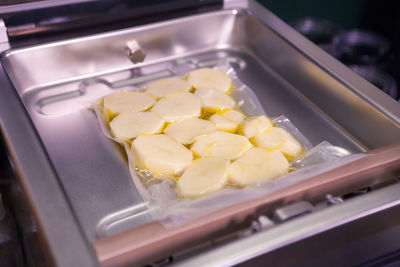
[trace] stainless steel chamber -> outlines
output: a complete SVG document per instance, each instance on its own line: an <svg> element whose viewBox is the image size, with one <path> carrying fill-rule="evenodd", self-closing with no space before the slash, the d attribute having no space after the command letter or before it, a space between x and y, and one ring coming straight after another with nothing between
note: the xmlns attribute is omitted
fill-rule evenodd
<svg viewBox="0 0 400 267"><path fill-rule="evenodd" d="M266 9L253 1L225 1L220 9L173 19L106 32L13 48L12 42L3 41L3 47L12 46L1 54L1 87L0 108L1 128L17 173L31 205L50 256L56 266L80 266L146 264L174 255L176 264L199 266L205 265L262 264L265 257L284 264L296 262L278 256L286 251L301 261L312 263L312 259L302 256L297 244L315 248L310 240L324 244L315 251L333 249L356 240L335 238L331 233L338 231L345 235L362 222L369 228L379 218L387 223L378 224L373 232L361 228L360 233L366 237L382 230L399 228L386 220L399 223L400 185L393 171L399 170L400 104L357 75L299 34ZM228 62L234 67L242 81L252 88L269 116L285 114L314 145L326 140L351 152L358 153L386 147L384 160L372 159L368 166L355 165L346 171L358 174L353 176L334 174L348 181L335 184L335 176L325 185L309 185L305 191L290 191L283 201L257 203L251 217L247 215L231 230L236 232L250 226L251 220L263 214L271 217L278 208L300 201L310 201L316 208L304 215L290 220L276 219L264 230L245 237L236 237L224 242L217 240L233 232L220 231L223 225L234 224L239 215L232 211L221 226L205 232L207 236L190 241L190 234L168 250L168 239L157 240L158 244L165 242L165 246L148 253L145 242L151 242L134 231L155 223L152 219L150 206L142 200L132 182L123 150L103 135L94 114L89 107L92 102L106 94L143 85L152 80L182 74L196 68L215 65L220 62ZM349 199L338 205L323 205L324 198L327 193L341 196L367 187L379 188L356 198ZM133 64L125 53L126 44L135 39L147 55L144 62ZM207 222L196 221L186 229L207 228ZM203 249L188 252L188 246L203 245ZM166 230L178 236L183 234L178 230ZM400 234L395 230L386 240ZM388 242L387 251L395 249ZM360 263L359 258L355 257L353 263Z"/></svg>

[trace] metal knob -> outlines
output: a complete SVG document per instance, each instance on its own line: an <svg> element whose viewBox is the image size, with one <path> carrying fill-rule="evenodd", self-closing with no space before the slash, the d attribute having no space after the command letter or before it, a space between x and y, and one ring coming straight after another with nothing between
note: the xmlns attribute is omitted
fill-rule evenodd
<svg viewBox="0 0 400 267"><path fill-rule="evenodd" d="M136 40L132 40L127 42L125 48L126 54L133 64L139 63L144 61L146 55L145 53Z"/></svg>

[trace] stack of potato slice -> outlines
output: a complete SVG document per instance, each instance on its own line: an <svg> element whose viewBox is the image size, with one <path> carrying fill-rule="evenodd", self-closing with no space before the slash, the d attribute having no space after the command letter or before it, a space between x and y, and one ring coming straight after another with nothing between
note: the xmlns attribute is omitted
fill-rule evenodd
<svg viewBox="0 0 400 267"><path fill-rule="evenodd" d="M230 95L233 86L229 76L215 69L203 68L191 72L184 78L166 78L149 83L142 91L122 91L103 97L103 117L109 124L111 132L116 138L130 144L130 152L135 160L134 164L141 169L148 170L156 177L170 176L177 180L176 185L178 195L182 197L195 198L217 191L229 185L241 187L278 178L288 172L289 160L300 155L303 151L301 144L286 131L273 125L272 120L264 116L248 117L239 110L236 102Z"/></svg>

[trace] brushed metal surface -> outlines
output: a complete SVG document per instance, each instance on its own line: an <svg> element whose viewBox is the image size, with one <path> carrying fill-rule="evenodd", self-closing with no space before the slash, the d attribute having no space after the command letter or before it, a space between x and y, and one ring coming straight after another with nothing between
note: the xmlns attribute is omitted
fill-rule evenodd
<svg viewBox="0 0 400 267"><path fill-rule="evenodd" d="M47 258L53 264L61 267L78 266L97 266L97 259L92 247L85 236L79 224L72 206L66 195L54 169L50 162L36 131L13 87L9 82L2 67L0 67L1 96L0 101L0 117L1 133L5 141L10 159L31 207L35 212L35 220L40 230L41 238L44 242L45 250L49 254Z"/></svg>
<svg viewBox="0 0 400 267"><path fill-rule="evenodd" d="M400 233L398 225L399 219L398 213L400 201L400 183L348 201L342 204L333 206L289 221L242 239L199 253L188 258L176 259L174 266L265 266L266 262L279 266L291 266L295 265L308 266L316 266L327 263L328 258L331 266L356 265L364 261L394 250L399 248L397 242ZM304 247L294 245L294 247L285 251L279 251L279 249L303 240L312 237L316 237ZM315 236L336 228L340 230L334 230L336 236L327 234L320 239ZM380 231L387 231L391 236L379 235ZM359 255L366 252L368 255ZM361 247L362 241L366 242ZM363 222L363 224L357 223L357 221Z"/></svg>
<svg viewBox="0 0 400 267"><path fill-rule="evenodd" d="M308 202L304 201L299 201L276 209L274 212L274 218L278 220L279 221L283 221L295 218L295 217L303 215L312 211L314 208L312 204Z"/></svg>
<svg viewBox="0 0 400 267"><path fill-rule="evenodd" d="M240 78L254 90L268 115L272 117L285 114L314 145L324 140L353 152L359 152L400 141L400 105L297 33L271 13L253 1L226 1L225 10L177 19L128 29L19 49L11 50L2 55L1 62L40 139L43 151L48 154L48 163L54 167L55 174L85 235L90 241L147 223L154 219L150 212L143 212L142 207L147 207L133 186L122 149L102 135L95 116L88 107L89 103L106 94L119 90L139 87L151 80L185 73L195 68L213 65L222 60L230 62L236 69ZM135 38L146 52L145 62L133 65L125 54L125 43ZM5 104L5 110L14 108ZM41 177L33 177L31 183Z"/></svg>
<svg viewBox="0 0 400 267"><path fill-rule="evenodd" d="M398 172L400 168L400 143L369 151L361 158L339 167L333 167L330 171L319 174L268 195L224 208L176 227L166 228L158 221L154 222L105 238L97 240L93 243L101 266L123 266L128 263L135 265L147 264L157 258L167 257L180 251L202 243L242 229L250 225L252 219L256 219L260 215L271 215L275 209L294 202L305 200L311 203L317 203L326 199L326 194L330 193L339 195L372 185L382 179L387 179L385 174ZM300 238L297 229L292 232L282 232L282 238L288 238L286 245L295 242ZM318 221L322 225L334 221L339 224L346 223L341 214ZM367 198L363 203L362 209L372 212L377 207L372 198ZM350 205L351 212L356 212L360 207ZM316 230L317 222L309 225L309 229ZM254 247L259 247L260 243L253 243ZM301 232L303 227L299 225L299 229ZM222 254L220 258L228 256ZM249 247L249 252L254 249ZM394 206L398 203L396 199ZM394 187L399 186L398 182Z"/></svg>
<svg viewBox="0 0 400 267"><path fill-rule="evenodd" d="M211 66L221 60L231 62L238 72L239 77L254 90L268 115L272 117L285 114L314 145L324 140L357 153L369 147L376 147L400 139L399 126L321 68L278 34L243 9L235 9L209 13L130 29L10 51L2 59L5 69L25 106L34 124L87 237L92 240L104 235L110 235L154 220L150 213L131 214L121 221L105 221L105 218L116 218L124 210L134 210L143 203L131 180L124 154L120 147L103 136L94 114L88 108L89 104L104 95L122 89L132 89L141 86L152 79L183 74L197 67ZM135 38L146 52L146 61L133 65L125 54L125 43Z"/></svg>

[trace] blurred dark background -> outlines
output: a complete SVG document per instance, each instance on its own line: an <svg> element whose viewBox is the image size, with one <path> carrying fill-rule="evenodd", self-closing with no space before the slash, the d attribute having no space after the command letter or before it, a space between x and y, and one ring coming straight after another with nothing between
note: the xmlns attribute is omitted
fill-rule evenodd
<svg viewBox="0 0 400 267"><path fill-rule="evenodd" d="M281 18L288 22L300 18L308 16L327 19L340 25L345 28L360 28L374 30L389 38L394 38L396 29L399 30L400 14L400 2L395 0L343 0L330 1L330 0L268 0L257 0L262 4L272 11Z"/></svg>
<svg viewBox="0 0 400 267"><path fill-rule="evenodd" d="M388 41L390 46L388 51L382 57L379 62L372 64L362 64L369 65L367 69L372 69L374 73L378 73L380 77L375 81L368 79L379 88L383 89L380 83L382 79L381 73L393 77L397 84L400 85L400 1L392 0L353 0L349 1L345 0L340 0L332 1L324 0L320 1L316 0L257 0L286 22L292 25L300 19L308 17L315 19L323 19L341 28L341 31L349 31L353 29L359 29L370 32L382 37ZM400 94L397 87L395 93L392 89L391 96L399 100ZM357 63L343 60L339 58L344 64L351 65ZM374 53L371 50L367 51L365 47L363 53ZM387 77L383 75L383 80Z"/></svg>
<svg viewBox="0 0 400 267"><path fill-rule="evenodd" d="M338 0L334 1L328 0L273 0L258 0L258 2L262 4L281 18L287 22L300 18L308 16L328 19L347 28L352 28L359 27L361 22L361 18L364 11L370 3L368 2L374 2L378 3L379 1L360 0ZM391 2L395 3L396 1L387 0L389 1L380 1L381 2Z"/></svg>

